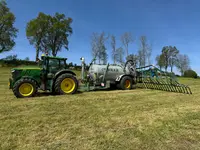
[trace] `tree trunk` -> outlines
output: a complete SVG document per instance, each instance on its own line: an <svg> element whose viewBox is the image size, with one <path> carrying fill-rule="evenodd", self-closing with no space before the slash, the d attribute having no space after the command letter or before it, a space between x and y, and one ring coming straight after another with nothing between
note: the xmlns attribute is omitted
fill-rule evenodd
<svg viewBox="0 0 200 150"><path fill-rule="evenodd" d="M165 66L165 70L167 73L167 68L169 67Z"/></svg>
<svg viewBox="0 0 200 150"><path fill-rule="evenodd" d="M128 53L128 44L127 43L126 48L127 58L129 54Z"/></svg>
<svg viewBox="0 0 200 150"><path fill-rule="evenodd" d="M100 56L99 59L99 65L101 61L101 60Z"/></svg>
<svg viewBox="0 0 200 150"><path fill-rule="evenodd" d="M55 50L52 49L52 56L56 57L56 55L57 55Z"/></svg>
<svg viewBox="0 0 200 150"><path fill-rule="evenodd" d="M181 71L181 76L185 75L184 74L184 71L182 69Z"/></svg>
<svg viewBox="0 0 200 150"><path fill-rule="evenodd" d="M36 51L36 62L38 60L39 56L39 48L37 46Z"/></svg>
<svg viewBox="0 0 200 150"><path fill-rule="evenodd" d="M53 52L52 51L52 56L56 57L55 56L57 55Z"/></svg>

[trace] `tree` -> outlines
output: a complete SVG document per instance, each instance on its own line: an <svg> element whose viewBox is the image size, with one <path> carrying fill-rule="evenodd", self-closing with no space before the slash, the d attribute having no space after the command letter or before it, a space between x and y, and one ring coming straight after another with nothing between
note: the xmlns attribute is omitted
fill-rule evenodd
<svg viewBox="0 0 200 150"><path fill-rule="evenodd" d="M164 55L162 53L161 55L157 55L156 58L156 65L159 66L160 70L165 66L165 64Z"/></svg>
<svg viewBox="0 0 200 150"><path fill-rule="evenodd" d="M73 63L71 61L69 64L69 67L73 67Z"/></svg>
<svg viewBox="0 0 200 150"><path fill-rule="evenodd" d="M4 1L0 1L0 53L4 52L9 51L15 46L15 42L14 40L17 36L18 29L16 29L13 25L16 19L14 15L7 6L7 3Z"/></svg>
<svg viewBox="0 0 200 150"><path fill-rule="evenodd" d="M162 53L164 61L165 72L166 70L167 72L167 69L169 65L169 57L170 59L169 52L169 47L168 46L164 46L162 49Z"/></svg>
<svg viewBox="0 0 200 150"><path fill-rule="evenodd" d="M30 60L29 57L26 57L25 60L28 61Z"/></svg>
<svg viewBox="0 0 200 150"><path fill-rule="evenodd" d="M147 60L149 66L151 64L151 60L152 48L152 44L148 44L147 47L147 52L146 56L147 54Z"/></svg>
<svg viewBox="0 0 200 150"><path fill-rule="evenodd" d="M174 47L170 46L164 46L162 49L162 54L164 58L165 71L167 71L167 70L170 65L171 69L171 72L173 72L173 67L175 64L177 60L177 56L179 52L175 46Z"/></svg>
<svg viewBox="0 0 200 150"><path fill-rule="evenodd" d="M108 55L106 51L107 50L104 44L101 49L100 55L100 59L104 65L105 64L107 63Z"/></svg>
<svg viewBox="0 0 200 150"><path fill-rule="evenodd" d="M111 40L112 54L112 58L114 62L115 65L116 62L117 52L116 54L117 50L116 52L116 39L114 35L111 36Z"/></svg>
<svg viewBox="0 0 200 150"><path fill-rule="evenodd" d="M138 63L139 67L145 66L143 64L143 60L142 53L139 49L138 54L138 61L139 65Z"/></svg>
<svg viewBox="0 0 200 150"><path fill-rule="evenodd" d="M36 58L37 60L39 51L44 51L48 53L50 53L50 51L53 56L56 56L57 54L63 47L68 50L68 43L69 45L68 39L69 35L73 34L72 33L72 29L71 27L72 19L70 18L66 18L64 14L61 14L57 13L53 16L47 15L43 13L39 13L38 17L37 18L32 20L27 24L26 33L28 40L29 38L30 43L35 45L37 50L36 51Z"/></svg>
<svg viewBox="0 0 200 150"><path fill-rule="evenodd" d="M121 64L124 63L124 58L123 60L124 56L124 50L121 46L120 48L117 48L116 53L116 62L121 63Z"/></svg>
<svg viewBox="0 0 200 150"><path fill-rule="evenodd" d="M17 55L10 55L5 58L3 59L6 60L17 60Z"/></svg>
<svg viewBox="0 0 200 150"><path fill-rule="evenodd" d="M107 41L109 37L106 37L105 33L103 32L102 32L99 37L99 60L102 61L103 64L106 64L107 63L108 55L106 50L107 50L105 45L106 39Z"/></svg>
<svg viewBox="0 0 200 150"><path fill-rule="evenodd" d="M133 42L132 34L129 32L125 32L121 37L121 41L126 51L126 56L130 55L129 54L128 50L129 44Z"/></svg>
<svg viewBox="0 0 200 150"><path fill-rule="evenodd" d="M39 52L42 51L43 51L43 52L47 50L47 45L43 45L45 44L41 41L45 41L44 40L47 35L48 31L47 32L49 21L50 16L49 16L45 14L40 12L38 15L39 16L35 19L34 19L27 23L26 30L26 35L31 45L34 45L36 49L36 60L37 60L39 56Z"/></svg>
<svg viewBox="0 0 200 150"><path fill-rule="evenodd" d="M92 56L96 58L98 55L98 43L99 45L98 40L98 33L93 33L91 37L91 42L92 52ZM94 62L96 65L96 60Z"/></svg>
<svg viewBox="0 0 200 150"><path fill-rule="evenodd" d="M178 49L174 46L175 47L168 47L170 48L170 52L169 65L171 68L171 72L173 72L173 68L175 64L177 61L177 56L179 52L179 50L176 50Z"/></svg>
<svg viewBox="0 0 200 150"><path fill-rule="evenodd" d="M138 52L139 60L139 64L140 66L144 66L148 63L149 66L151 62L151 60L152 46L149 44L148 44L146 36L141 36L140 39L140 47Z"/></svg>
<svg viewBox="0 0 200 150"><path fill-rule="evenodd" d="M127 62L128 60L132 60L135 64L137 67L138 61L138 56L133 54L131 54L126 57Z"/></svg>
<svg viewBox="0 0 200 150"><path fill-rule="evenodd" d="M196 72L194 70L190 69L185 71L184 72L184 77L197 78L198 76Z"/></svg>
<svg viewBox="0 0 200 150"><path fill-rule="evenodd" d="M105 43L108 38L109 37L106 37L104 32L100 33L102 34L94 33L93 33L91 38L92 54L94 58L95 56L98 60L100 65L101 61L104 64L108 63L107 62L108 55L106 49L107 51L105 44Z"/></svg>
<svg viewBox="0 0 200 150"><path fill-rule="evenodd" d="M176 64L175 64L178 69L181 73L182 77L183 76L185 71L190 69L190 61L188 56L184 54L183 56L183 54L179 54L177 57L177 61Z"/></svg>
<svg viewBox="0 0 200 150"><path fill-rule="evenodd" d="M112 53L112 58L114 62L115 65L117 63L115 62L123 63L124 59L123 61L124 53L124 51L122 47L116 48L116 40L115 36L112 35L111 37L111 41Z"/></svg>
<svg viewBox="0 0 200 150"><path fill-rule="evenodd" d="M71 25L72 21L72 18L66 18L64 14L62 14L56 13L55 16L51 17L50 20L49 25L50 23L48 30L48 35L45 41L43 42L47 45L47 49L50 49L51 51L53 56L56 56L59 51L61 51L62 47L63 47L68 50L69 50L68 46L69 44L68 37L73 33Z"/></svg>

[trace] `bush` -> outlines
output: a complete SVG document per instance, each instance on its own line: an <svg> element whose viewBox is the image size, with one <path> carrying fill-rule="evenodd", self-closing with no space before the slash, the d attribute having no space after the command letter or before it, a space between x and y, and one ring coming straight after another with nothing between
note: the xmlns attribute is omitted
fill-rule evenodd
<svg viewBox="0 0 200 150"><path fill-rule="evenodd" d="M12 60L0 60L0 63L2 67L15 67L23 65L37 65L37 62L33 61L19 60L14 59Z"/></svg>
<svg viewBox="0 0 200 150"><path fill-rule="evenodd" d="M184 77L197 78L198 77L197 73L193 70L188 70L184 72Z"/></svg>

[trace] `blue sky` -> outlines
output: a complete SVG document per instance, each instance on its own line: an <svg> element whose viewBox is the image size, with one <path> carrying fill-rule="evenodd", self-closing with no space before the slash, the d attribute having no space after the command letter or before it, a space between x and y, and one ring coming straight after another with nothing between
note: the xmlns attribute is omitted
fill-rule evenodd
<svg viewBox="0 0 200 150"><path fill-rule="evenodd" d="M129 53L137 53L139 43L138 39L141 35L145 35L152 44L153 46L152 59L152 63L155 64L155 56L160 53L163 46L171 45L177 47L182 54L186 54L190 57L192 69L196 70L199 75L200 73L200 58L199 60L200 52L200 11L199 9L200 1L198 0L122 0L78 0L7 0L8 6L16 16L16 21L15 25L19 30L18 36L16 40L16 45L11 52L3 53L1 57L4 57L11 54L17 54L19 58L29 57L31 60L35 60L35 50L34 46L30 45L26 37L25 31L26 23L37 16L40 11L49 14L55 14L55 12L64 13L67 17L71 17L73 20L72 28L74 33L69 40L69 51L64 50L58 54L58 56L67 57L69 62L74 62L80 65L80 57L85 57L88 63L92 59L91 52L90 37L93 32L101 32L103 31L109 34L114 34L119 39L122 33L127 32L131 32L135 40L131 45L129 49ZM108 53L110 53L111 49L109 43L107 43ZM116 45L121 46L120 40ZM109 56L109 61L112 61Z"/></svg>

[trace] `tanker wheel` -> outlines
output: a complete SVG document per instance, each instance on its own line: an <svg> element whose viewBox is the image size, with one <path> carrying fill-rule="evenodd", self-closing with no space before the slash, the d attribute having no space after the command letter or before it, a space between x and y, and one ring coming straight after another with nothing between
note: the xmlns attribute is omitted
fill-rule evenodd
<svg viewBox="0 0 200 150"><path fill-rule="evenodd" d="M77 91L78 87L78 80L73 75L69 74L64 74L60 76L59 76L56 81L55 84L55 92L61 95L66 94L73 94Z"/></svg>
<svg viewBox="0 0 200 150"><path fill-rule="evenodd" d="M37 92L37 85L35 81L31 79L25 78L26 79L21 79L15 83L13 87L13 91L14 95L18 98L22 98L31 97L35 96Z"/></svg>
<svg viewBox="0 0 200 150"><path fill-rule="evenodd" d="M128 76L124 76L121 80L119 85L122 90L128 90L132 89L132 86L133 82L132 78Z"/></svg>

